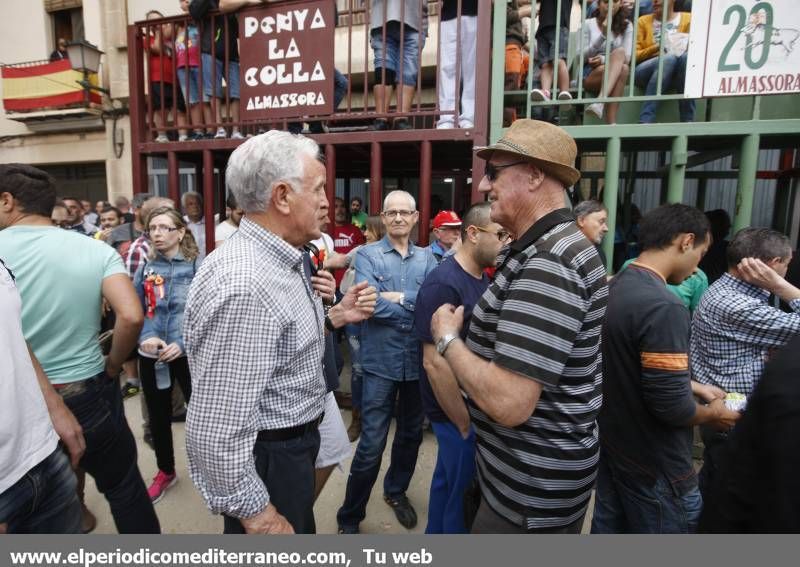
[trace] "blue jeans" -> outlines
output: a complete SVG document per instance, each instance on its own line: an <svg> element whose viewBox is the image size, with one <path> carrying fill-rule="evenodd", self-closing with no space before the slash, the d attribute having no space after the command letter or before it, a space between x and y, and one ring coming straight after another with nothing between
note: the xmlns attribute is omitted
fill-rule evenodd
<svg viewBox="0 0 800 567"><path fill-rule="evenodd" d="M337 515L339 527L357 527L365 516L366 506L378 475L396 400L399 396L399 408L390 465L384 479L384 494L391 497L403 496L409 485L415 469L419 449L422 439L423 412L418 381L395 381L367 374L363 377L362 430L358 445L351 466L344 502Z"/></svg>
<svg viewBox="0 0 800 567"><path fill-rule="evenodd" d="M109 504L118 533L160 533L160 526L137 464L137 452L135 440L125 418L120 388L115 381L102 372L96 377L69 385L59 391L68 407L81 425L86 443L86 450L79 465L94 478L98 491L104 495Z"/></svg>
<svg viewBox="0 0 800 567"><path fill-rule="evenodd" d="M680 56L671 55L663 55L662 82L662 94L671 90L683 94L686 75L687 53ZM659 57L654 57L639 63L638 61L635 70L635 85L645 89L645 94L649 96L655 95L657 91ZM695 101L691 99L680 99L679 105L680 122L690 122L694 120L695 106ZM656 100L643 103L640 115L640 123L653 123L655 119L657 104Z"/></svg>
<svg viewBox="0 0 800 567"><path fill-rule="evenodd" d="M470 429L469 435L465 440L458 429L452 422L430 422L438 443L437 460L431 483L428 511L428 521L425 534L443 534L468 533L464 523L464 493L470 486L475 475L475 458L476 442L474 429Z"/></svg>
<svg viewBox="0 0 800 567"><path fill-rule="evenodd" d="M51 454L31 469L19 480L0 495L0 523L8 523L7 533L41 533L56 534L81 533L81 506L76 492L77 482L67 457L59 446Z"/></svg>
<svg viewBox="0 0 800 567"><path fill-rule="evenodd" d="M217 57L216 62L211 54L202 53L201 57L203 76L203 84L204 100L208 100L209 97L224 98L222 87L222 80L225 70L225 62ZM230 60L228 61L228 71L229 75L225 78L230 100L240 99L239 62Z"/></svg>
<svg viewBox="0 0 800 567"><path fill-rule="evenodd" d="M702 508L702 498L697 486L681 493L664 478L659 478L654 485L649 486L613 464L613 457L602 449L597 476L595 502L591 533L597 534L646 533L695 533Z"/></svg>
<svg viewBox="0 0 800 567"><path fill-rule="evenodd" d="M361 411L362 403L362 370L360 360L360 325L347 325L345 329L347 341L349 347L351 366L351 391L352 409Z"/></svg>
<svg viewBox="0 0 800 567"><path fill-rule="evenodd" d="M194 105L200 102L199 81L199 67L182 67L177 69L177 74L178 80L183 97L187 104ZM188 93L187 90L187 80L188 82Z"/></svg>
<svg viewBox="0 0 800 567"><path fill-rule="evenodd" d="M383 27L371 29L370 44L374 53L374 61L376 76L375 84L381 84L381 74L380 70L384 68L393 73L387 73L387 79L395 77L397 82L409 86L416 86L419 62L420 44L418 31L406 24L403 33L403 42L401 47L401 23L393 20L386 23L386 43L383 42ZM402 82L396 76L400 71L400 61L402 57ZM391 84L396 82L388 79L387 83Z"/></svg>

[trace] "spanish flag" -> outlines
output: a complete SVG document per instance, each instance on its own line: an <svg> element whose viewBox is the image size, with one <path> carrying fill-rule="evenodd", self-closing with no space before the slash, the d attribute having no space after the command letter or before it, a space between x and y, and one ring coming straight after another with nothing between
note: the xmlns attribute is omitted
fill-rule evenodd
<svg viewBox="0 0 800 567"><path fill-rule="evenodd" d="M77 82L83 79L83 73L72 69L68 59L26 66L2 66L3 104L6 111L32 111L49 109L84 103L84 88ZM98 92L89 92L89 102L100 104L102 100ZM97 73L92 73L87 80L96 87L98 83Z"/></svg>

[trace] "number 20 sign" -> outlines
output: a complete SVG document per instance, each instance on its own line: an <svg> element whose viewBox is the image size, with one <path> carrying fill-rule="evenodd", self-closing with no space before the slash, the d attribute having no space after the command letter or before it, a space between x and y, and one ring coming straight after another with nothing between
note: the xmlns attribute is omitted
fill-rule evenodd
<svg viewBox="0 0 800 567"><path fill-rule="evenodd" d="M685 93L689 98L800 93L800 3L796 0L696 0L693 4Z"/></svg>

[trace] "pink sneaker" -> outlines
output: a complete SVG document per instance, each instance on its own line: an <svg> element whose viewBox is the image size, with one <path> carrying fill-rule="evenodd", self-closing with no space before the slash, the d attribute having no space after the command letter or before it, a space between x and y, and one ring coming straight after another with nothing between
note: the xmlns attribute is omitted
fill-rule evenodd
<svg viewBox="0 0 800 567"><path fill-rule="evenodd" d="M177 477L175 473L171 474L168 474L163 471L159 470L148 490L148 494L154 504L160 500L164 495L167 489L173 486L177 481Z"/></svg>

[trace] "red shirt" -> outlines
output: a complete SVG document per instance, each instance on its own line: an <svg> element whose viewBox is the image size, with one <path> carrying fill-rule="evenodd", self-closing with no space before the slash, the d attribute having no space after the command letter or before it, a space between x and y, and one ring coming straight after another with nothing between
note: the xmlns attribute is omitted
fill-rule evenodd
<svg viewBox="0 0 800 567"><path fill-rule="evenodd" d="M149 66L149 77L151 83L161 82L163 76L163 83L173 83L173 74L172 57L166 54L171 51L170 43L163 39L161 40L162 54L159 55L152 50L156 43L156 37L150 36L150 53L148 68Z"/></svg>
<svg viewBox="0 0 800 567"><path fill-rule="evenodd" d="M360 229L352 224L344 224L346 225L335 226L331 234L334 242L334 251L342 254L346 254L358 246L365 244L366 240ZM346 270L340 269L334 272L337 288Z"/></svg>

